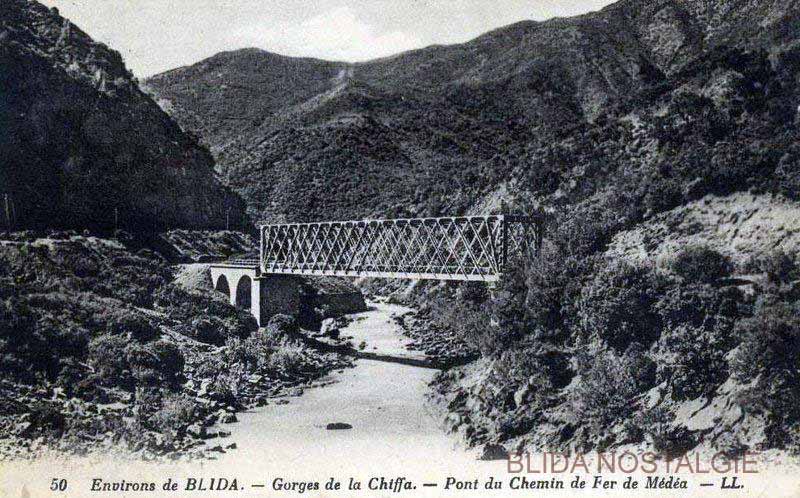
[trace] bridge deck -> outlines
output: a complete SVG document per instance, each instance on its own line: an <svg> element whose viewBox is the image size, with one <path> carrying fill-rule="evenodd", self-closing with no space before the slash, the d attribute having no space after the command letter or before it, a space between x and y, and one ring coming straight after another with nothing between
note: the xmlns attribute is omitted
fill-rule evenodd
<svg viewBox="0 0 800 498"><path fill-rule="evenodd" d="M541 223L533 217L495 215L487 216L372 220L261 225L260 268L262 273L277 274L420 279L481 281L497 281L510 260L538 247Z"/></svg>

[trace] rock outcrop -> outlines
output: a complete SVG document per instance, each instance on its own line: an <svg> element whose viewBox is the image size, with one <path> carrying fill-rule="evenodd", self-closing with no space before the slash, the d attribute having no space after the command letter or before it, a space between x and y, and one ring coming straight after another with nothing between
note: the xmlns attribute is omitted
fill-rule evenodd
<svg viewBox="0 0 800 498"><path fill-rule="evenodd" d="M212 156L144 94L116 51L96 42L53 9L30 0L6 0L0 6L0 147L3 151L0 170L0 199L3 203L2 228L73 227L150 229L171 227L204 228L237 227L244 223L242 200L216 181Z"/></svg>

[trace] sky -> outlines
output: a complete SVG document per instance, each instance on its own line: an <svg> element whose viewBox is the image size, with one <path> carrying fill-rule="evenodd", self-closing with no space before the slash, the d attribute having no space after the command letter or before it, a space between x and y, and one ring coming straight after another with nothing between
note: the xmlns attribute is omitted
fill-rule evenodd
<svg viewBox="0 0 800 498"><path fill-rule="evenodd" d="M39 0L46 5L58 7L60 13L97 40L119 51L136 77L145 77L178 67L191 64L220 52L249 47L255 47L285 55L347 61L364 61L434 44L448 44L464 42L493 29L523 20L538 20L575 15L600 9L613 0Z"/></svg>

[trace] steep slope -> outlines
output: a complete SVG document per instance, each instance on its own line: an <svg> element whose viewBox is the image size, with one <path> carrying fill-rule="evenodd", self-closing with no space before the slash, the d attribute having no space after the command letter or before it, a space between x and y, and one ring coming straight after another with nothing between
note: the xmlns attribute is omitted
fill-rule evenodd
<svg viewBox="0 0 800 498"><path fill-rule="evenodd" d="M0 7L0 147L3 151L0 172L0 194L7 194L8 204L4 203L3 228L49 227L58 226L107 228L117 226L145 229L167 227L224 227L227 215L235 227L244 220L241 200L216 180L211 156L175 124L137 85L118 53L94 41L66 19L32 0L7 0Z"/></svg>
<svg viewBox="0 0 800 498"><path fill-rule="evenodd" d="M736 54L753 54L764 48L779 54L791 49L799 13L798 2L667 0L656 2L624 0L597 13L540 23L523 22L494 31L465 44L429 47L370 62L354 64L284 57L255 49L226 52L189 67L177 69L151 78L145 86L183 127L197 133L216 157L224 180L245 198L252 216L274 219L320 219L383 215L432 215L463 212L498 205L497 193L532 189L558 190L546 178L529 178L541 165L541 151L564 143L556 157L548 151L548 175L556 165L565 168L554 177L566 176L575 163L588 160L574 143L586 142L591 130L609 130L609 119L629 129L619 140L603 160L631 164L656 159L648 148L656 133L636 142L630 134L631 122L653 121L669 103L697 83L698 75L714 91L740 93L744 68L736 66ZM725 107L735 100L716 100L715 105ZM760 63L769 64L764 53Z"/></svg>

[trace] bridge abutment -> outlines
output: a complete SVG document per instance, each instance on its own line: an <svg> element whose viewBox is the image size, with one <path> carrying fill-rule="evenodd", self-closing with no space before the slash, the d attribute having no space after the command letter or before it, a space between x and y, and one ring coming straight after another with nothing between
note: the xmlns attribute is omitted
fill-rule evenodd
<svg viewBox="0 0 800 498"><path fill-rule="evenodd" d="M217 291L225 294L231 305L246 309L254 316L260 326L265 325L271 317L277 314L298 315L300 302L300 283L297 277L281 275L260 275L257 267L236 265L214 265L210 268L213 288Z"/></svg>

